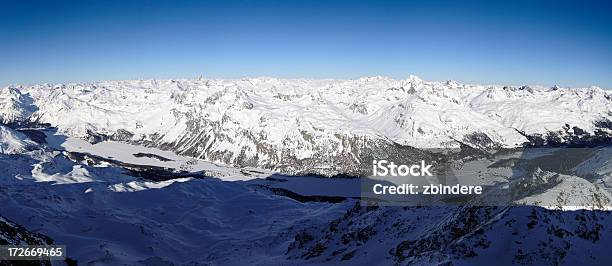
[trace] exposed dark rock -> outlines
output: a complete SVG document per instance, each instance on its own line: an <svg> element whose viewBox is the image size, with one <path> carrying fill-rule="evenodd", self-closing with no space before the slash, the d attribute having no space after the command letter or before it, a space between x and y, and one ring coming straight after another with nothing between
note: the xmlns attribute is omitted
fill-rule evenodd
<svg viewBox="0 0 612 266"><path fill-rule="evenodd" d="M275 194L280 196L284 196L295 200L303 203L308 202L321 202L334 203L338 203L342 202L347 199L346 197L334 196L307 195L307 196L296 193L286 189L280 188L267 188Z"/></svg>
<svg viewBox="0 0 612 266"><path fill-rule="evenodd" d="M148 153L134 153L136 154L132 154L136 157L144 157L156 159L160 161L166 162L170 161L174 161L165 157L154 154Z"/></svg>
<svg viewBox="0 0 612 266"><path fill-rule="evenodd" d="M203 171L199 172L178 171L174 169L156 166L131 164L111 159L89 154L76 152L65 152L66 156L70 159L76 162L83 162L91 166L96 165L102 162L105 162L117 167L125 169L129 175L143 178L154 181L163 181L186 177L201 178L207 177Z"/></svg>
<svg viewBox="0 0 612 266"><path fill-rule="evenodd" d="M597 120L594 124L596 127L608 129L612 130L612 121L611 121L607 118L604 117L599 120Z"/></svg>
<svg viewBox="0 0 612 266"><path fill-rule="evenodd" d="M41 245L39 246L53 245L54 241L50 238L42 234L31 232L26 229L22 226L12 222L0 215L0 245ZM38 265L51 265L50 260L26 261L14 261L0 260L0 266L9 266L17 265L15 266Z"/></svg>
<svg viewBox="0 0 612 266"><path fill-rule="evenodd" d="M39 144L45 144L47 143L46 138L46 136L44 132L40 130L34 129L17 129L17 131L22 133L28 137L30 139L35 142Z"/></svg>
<svg viewBox="0 0 612 266"><path fill-rule="evenodd" d="M109 137L103 134L97 133L90 130L87 130L86 136L84 138L86 141L92 144L96 144L100 142L105 141L109 139Z"/></svg>
<svg viewBox="0 0 612 266"><path fill-rule="evenodd" d="M118 129L114 134L110 136L110 139L116 141L127 141L131 140L134 134L124 129Z"/></svg>

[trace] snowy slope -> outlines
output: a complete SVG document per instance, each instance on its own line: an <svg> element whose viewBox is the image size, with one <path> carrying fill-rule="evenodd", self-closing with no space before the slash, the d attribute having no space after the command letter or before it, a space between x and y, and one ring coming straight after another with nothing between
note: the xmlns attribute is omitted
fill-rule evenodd
<svg viewBox="0 0 612 266"><path fill-rule="evenodd" d="M527 141L523 134L530 135L561 131L566 124L589 133L597 131L597 121L609 121L612 113L611 93L595 87L580 89L525 87L520 88L461 84L454 82L427 82L413 76L405 80L396 80L383 77L371 77L354 80L322 80L259 78L232 80L165 80L121 81L60 85L42 85L24 88L6 88L2 91L20 91L32 97L37 110L29 120L49 123L70 136L86 138L93 142L106 138L143 143L214 162L232 165L261 167L290 173L311 172L329 174L344 172L356 172L357 165L364 160L363 150L383 151L394 148L395 144L417 147L458 147L458 141L481 148L515 147Z"/></svg>
<svg viewBox="0 0 612 266"><path fill-rule="evenodd" d="M603 148L598 149L596 153L590 158L576 167L574 168L575 172L581 175L594 179L601 178L604 185L608 188L612 187L612 161L609 159L612 158L612 147L608 146Z"/></svg>
<svg viewBox="0 0 612 266"><path fill-rule="evenodd" d="M609 265L607 248L610 243L610 212L580 210L569 212L547 210L535 207L365 207L356 199L346 199L337 203L319 202L302 202L274 193L261 184L293 190L308 195L341 195L348 191L330 190L328 186L342 182L345 190L359 190L358 186L347 186L352 180L300 177L294 181L288 176L282 177L289 181L258 180L230 182L215 178L181 178L157 182L132 176L113 165L89 164L85 161L73 161L67 153L45 148L15 155L0 155L0 213L29 230L49 235L58 244L67 244L69 255L81 264L112 265L126 264L135 265L176 264L267 265L335 264L343 262L353 265L394 264L433 265L450 262L457 265L524 264L551 265L574 265L584 263L591 265ZM0 240L17 228L25 229L0 217ZM563 188L575 188L575 182L567 185L560 183ZM559 185L550 191L559 192Z"/></svg>
<svg viewBox="0 0 612 266"><path fill-rule="evenodd" d="M54 243L51 239L46 236L39 234L30 232L21 226L13 222L8 220L4 217L0 215L0 245L46 245Z"/></svg>
<svg viewBox="0 0 612 266"><path fill-rule="evenodd" d="M93 144L79 138L67 137L46 132L46 141L51 148L63 151L83 153L110 159L117 160L124 163L139 165L151 165L173 169L178 171L199 172L205 172L206 175L221 178L226 181L240 180L244 180L256 178L265 178L273 173L264 169L246 168L241 169L219 165L206 161L185 156L181 156L169 151L165 151L155 148L147 147L116 141L105 141Z"/></svg>
<svg viewBox="0 0 612 266"><path fill-rule="evenodd" d="M269 265L283 260L283 252L291 238L291 226L309 223L322 223L343 212L350 204L301 203L291 199L275 195L269 191L240 182L229 182L214 178L197 179L183 178L157 182L131 176L114 166L90 166L83 162L74 162L57 152L34 152L14 156L0 155L0 213L31 230L49 235L59 244L67 244L69 256L84 264L107 265L155 265L154 262L195 263L207 262L215 264L250 265ZM3 227L3 220L0 216L0 245L5 235L11 235L15 226ZM75 178L74 169L80 169L89 180ZM42 172L51 178L44 180L40 178Z"/></svg>
<svg viewBox="0 0 612 266"><path fill-rule="evenodd" d="M25 95L17 88L9 88L0 89L0 122L5 124L26 121L30 118L31 114L37 109L32 105L32 100L29 95Z"/></svg>
<svg viewBox="0 0 612 266"><path fill-rule="evenodd" d="M560 209L564 210L585 209L612 210L612 196L606 188L592 183L585 179L575 176L561 175L549 172L537 171L529 181L530 185L539 190L538 193L533 193L515 201L518 204L541 206L552 209ZM524 183L520 184L528 187ZM542 187L548 187L543 190Z"/></svg>
<svg viewBox="0 0 612 266"><path fill-rule="evenodd" d="M24 152L28 150L28 148L35 144L35 143L27 139L27 137L23 134L0 124L0 154L15 154Z"/></svg>
<svg viewBox="0 0 612 266"><path fill-rule="evenodd" d="M609 265L611 261L605 247L610 244L610 230L604 229L609 227L612 221L608 212L588 211L553 211L535 207L430 207L414 208L365 207L356 205L342 216L325 224L315 225L300 231L288 248L289 258L323 264L345 263L359 265L567 265Z"/></svg>

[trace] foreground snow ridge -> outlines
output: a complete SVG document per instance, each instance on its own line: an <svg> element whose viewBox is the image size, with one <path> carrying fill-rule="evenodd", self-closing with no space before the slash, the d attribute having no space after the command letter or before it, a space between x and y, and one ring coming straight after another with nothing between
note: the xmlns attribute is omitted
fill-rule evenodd
<svg viewBox="0 0 612 266"><path fill-rule="evenodd" d="M111 81L94 83L4 88L0 92L0 109L11 111L3 119L5 123L25 121L50 124L58 128L59 133L96 141L110 139L147 145L210 161L237 166L254 166L294 173L310 171L326 174L356 171L357 166L365 161L364 155L371 154L398 146L408 146L420 148L455 147L466 144L483 148L502 147L510 148L519 146L528 141L525 136L548 133L576 127L585 132L595 132L597 121L609 121L612 115L612 93L598 88L516 87L460 84L456 82L428 82L412 76L401 81L384 77L367 77L354 80L253 78L232 80L155 80Z"/></svg>

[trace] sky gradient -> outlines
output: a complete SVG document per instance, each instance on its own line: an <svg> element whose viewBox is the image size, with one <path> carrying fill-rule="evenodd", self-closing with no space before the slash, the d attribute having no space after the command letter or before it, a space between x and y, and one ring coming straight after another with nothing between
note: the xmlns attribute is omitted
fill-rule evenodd
<svg viewBox="0 0 612 266"><path fill-rule="evenodd" d="M287 78L352 78L379 75L402 79L413 73L427 80L455 80L467 83L522 85L600 86L607 89L612 88L612 1L296 1L27 1L0 1L0 85L135 79L194 78L201 74L208 78L233 78L263 76Z"/></svg>

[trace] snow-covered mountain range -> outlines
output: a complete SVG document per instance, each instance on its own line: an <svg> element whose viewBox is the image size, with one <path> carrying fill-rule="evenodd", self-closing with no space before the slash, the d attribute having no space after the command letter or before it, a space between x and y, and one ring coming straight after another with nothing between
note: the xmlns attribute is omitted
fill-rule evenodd
<svg viewBox="0 0 612 266"><path fill-rule="evenodd" d="M467 85L454 82L426 82L414 77L402 81L379 77L354 80L288 80L269 78L230 80L164 80L104 82L85 84L19 86L0 89L0 244L66 244L69 260L53 264L73 263L93 265L320 265L344 263L351 265L610 265L607 250L612 240L612 137L612 93L599 88L517 87ZM348 177L370 166L370 157L400 158L433 154L431 148L447 148L458 152L450 155L458 179L498 188L518 187L511 201L489 206L380 206L360 197L360 178ZM342 176L323 178L318 175L295 176L307 173Z"/></svg>
<svg viewBox="0 0 612 266"><path fill-rule="evenodd" d="M354 80L322 80L257 78L233 80L148 80L49 85L4 88L0 92L1 119L5 124L25 121L50 124L69 136L88 139L92 142L108 139L132 142L174 151L180 154L228 165L259 167L287 173L358 174L367 154L393 151L402 155L402 147L431 148L469 146L486 150L518 147L527 142L565 141L576 135L598 136L610 134L612 127L612 93L598 88L559 88L468 85L455 82L427 82L413 76L403 81L382 77L371 77Z"/></svg>

